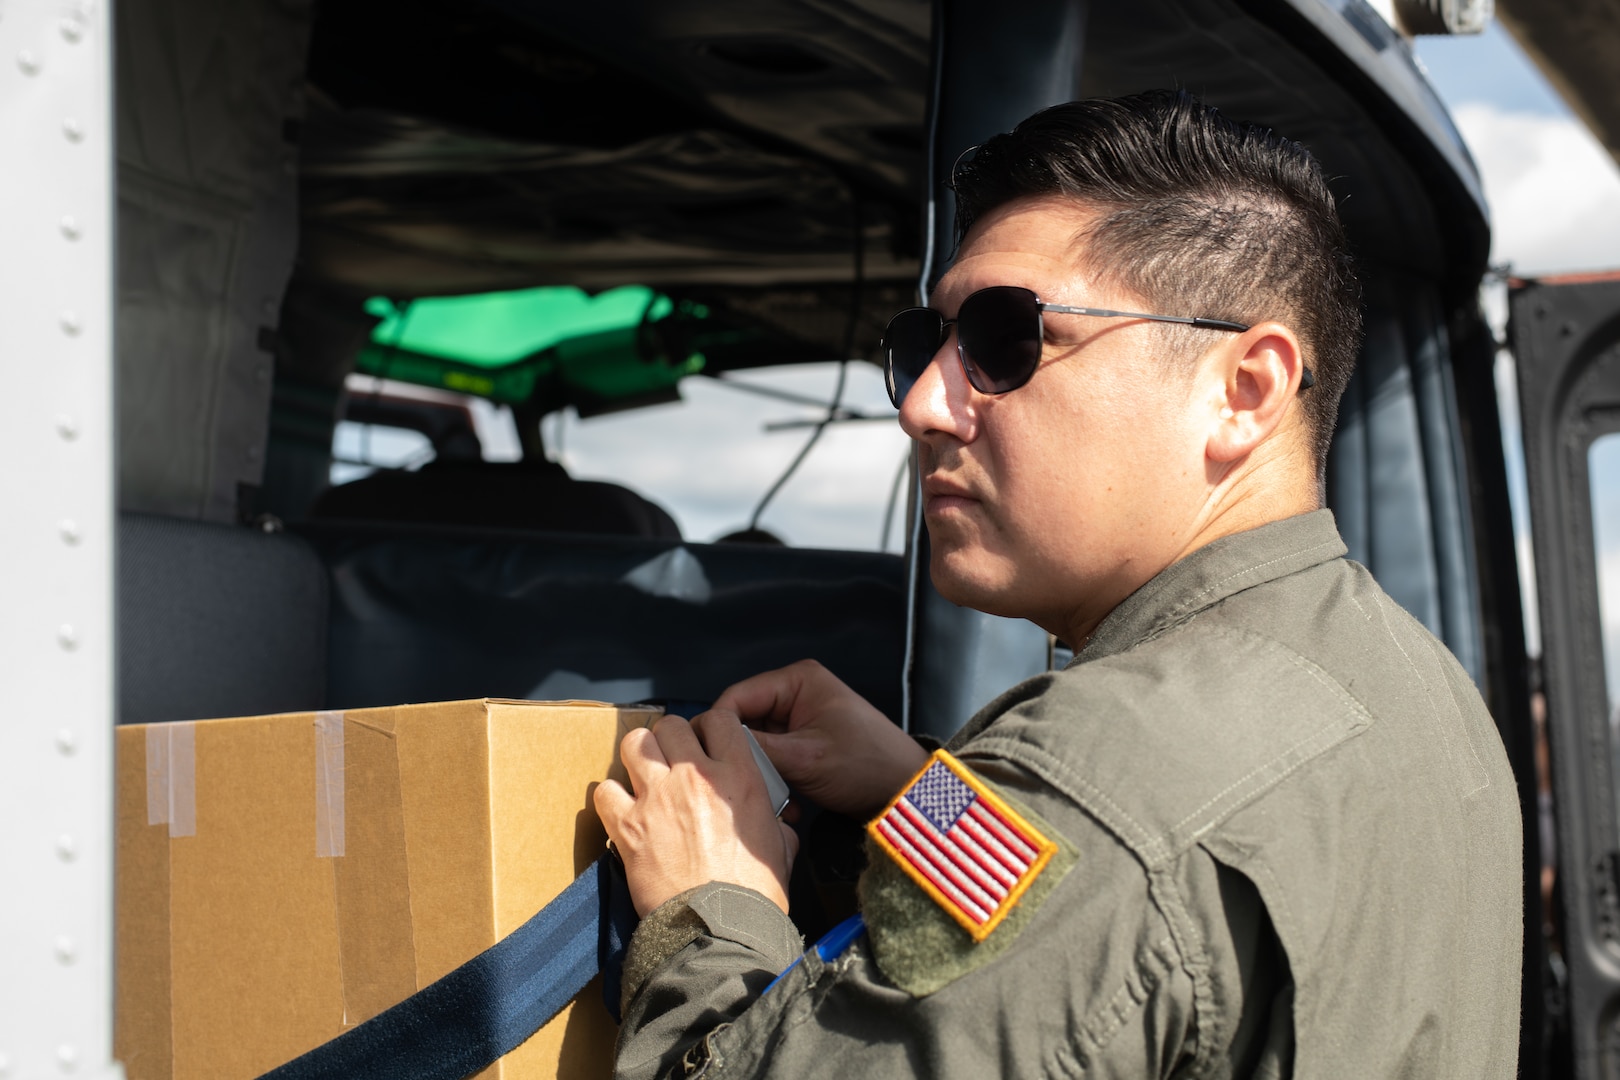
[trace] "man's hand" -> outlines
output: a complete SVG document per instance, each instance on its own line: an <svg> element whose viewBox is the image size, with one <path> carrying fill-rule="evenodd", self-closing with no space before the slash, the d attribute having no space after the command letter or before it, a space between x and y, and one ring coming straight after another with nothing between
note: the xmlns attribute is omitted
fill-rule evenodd
<svg viewBox="0 0 1620 1080"><path fill-rule="evenodd" d="M923 765L929 754L890 720L814 660L807 660L739 682L722 693L713 708L739 715L757 731L760 744L790 786L822 807L859 819L872 818Z"/></svg>
<svg viewBox="0 0 1620 1080"><path fill-rule="evenodd" d="M621 742L620 752L635 795L613 780L603 781L594 792L594 805L623 861L634 906L643 917L680 892L715 881L742 885L762 893L786 912L788 877L798 844L793 830L775 819L762 778L737 715L716 709L690 722L676 716L662 717L653 727L629 732Z"/></svg>

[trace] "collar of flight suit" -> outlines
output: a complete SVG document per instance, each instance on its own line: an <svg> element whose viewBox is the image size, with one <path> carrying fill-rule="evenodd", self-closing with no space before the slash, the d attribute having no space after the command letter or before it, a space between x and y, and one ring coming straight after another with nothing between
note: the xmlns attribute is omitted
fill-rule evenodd
<svg viewBox="0 0 1620 1080"><path fill-rule="evenodd" d="M1084 663L1123 652L1239 592L1344 556L1347 552L1330 509L1319 509L1217 539L1158 573L1106 616L1071 663Z"/></svg>

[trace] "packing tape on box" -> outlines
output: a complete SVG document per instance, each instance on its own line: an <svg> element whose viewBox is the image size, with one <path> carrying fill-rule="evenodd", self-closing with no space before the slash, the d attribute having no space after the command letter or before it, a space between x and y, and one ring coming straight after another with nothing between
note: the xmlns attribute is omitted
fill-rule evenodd
<svg viewBox="0 0 1620 1080"><path fill-rule="evenodd" d="M344 856L346 848L344 749L344 716L342 712L317 712L314 721L315 737L316 855L323 858Z"/></svg>
<svg viewBox="0 0 1620 1080"><path fill-rule="evenodd" d="M146 767L148 824L168 824L170 837L187 837L196 835L195 762L195 724L191 722L149 724L146 728Z"/></svg>
<svg viewBox="0 0 1620 1080"><path fill-rule="evenodd" d="M314 715L316 857L330 860L333 874L345 1027L359 1024L418 989L409 867L405 843L404 818L397 738L390 719L383 715L360 719L335 710Z"/></svg>

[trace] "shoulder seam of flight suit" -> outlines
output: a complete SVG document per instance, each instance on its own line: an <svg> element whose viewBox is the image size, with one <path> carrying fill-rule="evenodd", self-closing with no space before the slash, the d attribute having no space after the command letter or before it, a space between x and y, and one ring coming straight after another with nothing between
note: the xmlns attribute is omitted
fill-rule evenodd
<svg viewBox="0 0 1620 1080"><path fill-rule="evenodd" d="M1060 759L1039 745L1017 737L995 734L992 727L991 734L981 735L962 751L966 760L968 754L988 753L1026 768L1112 832L1140 859L1146 862L1145 851L1156 842L1148 831L1104 791L1073 771Z"/></svg>
<svg viewBox="0 0 1620 1080"><path fill-rule="evenodd" d="M1293 561L1320 549L1343 549L1343 542L1336 534L1333 538L1244 568L1214 582L1199 592L1183 600L1167 612L1167 618L1175 619L1193 609L1199 608L1205 597L1223 588L1231 582L1260 572L1279 563ZM1213 603L1219 603L1241 591L1283 580L1287 577L1329 563L1331 559L1320 562L1314 562L1279 577L1263 577L1252 584L1218 599Z"/></svg>
<svg viewBox="0 0 1620 1080"><path fill-rule="evenodd" d="M1125 655L1137 648L1164 636L1209 613L1213 613L1229 601L1250 591L1280 584L1290 578L1342 561L1342 541L1335 535L1334 539L1254 565L1230 574L1168 608L1137 640L1118 650L1090 661L1082 651L1070 665L1078 668L1089 662L1105 662L1113 657ZM1334 557L1296 568L1278 576L1263 576L1217 596L1210 597L1231 583L1277 564L1296 559L1301 555L1321 548L1341 548Z"/></svg>
<svg viewBox="0 0 1620 1080"><path fill-rule="evenodd" d="M1188 912L1174 873L1175 861L1191 857L1190 851L1149 873L1149 895L1165 922L1174 942L1176 956L1193 987L1192 1001L1193 1015L1191 1030L1193 1041L1193 1060L1190 1077L1205 1076L1217 1042L1211 1033L1219 1017L1210 980L1210 960L1207 942Z"/></svg>
<svg viewBox="0 0 1620 1080"><path fill-rule="evenodd" d="M1394 602L1385 596L1375 594L1374 598L1384 631L1404 659L1413 677L1425 691L1424 698L1437 733L1453 766L1446 774L1447 781L1460 801L1465 801L1489 787L1489 774L1479 755L1452 687L1446 677L1445 667L1430 635L1412 633L1410 624L1405 627L1414 639L1426 649L1438 672L1443 685L1438 688L1432 687L1398 635L1388 610ZM1437 693L1444 693L1456 714L1457 730L1451 730L1441 717L1435 698ZM1460 737L1462 746L1456 744Z"/></svg>
<svg viewBox="0 0 1620 1080"><path fill-rule="evenodd" d="M1372 714L1333 677L1301 653L1274 638L1242 628L1214 626L1204 632L1257 641L1279 649L1292 664L1311 677L1341 706L1342 712L1328 716L1310 732L1254 766L1167 829L1155 833L1129 813L1105 790L1082 775L1057 755L1023 736L998 733L994 723L960 751L965 756L988 752L1028 768L1116 834L1149 868L1163 865L1194 845L1202 835L1251 799L1265 793L1337 743L1372 724Z"/></svg>
<svg viewBox="0 0 1620 1080"><path fill-rule="evenodd" d="M1337 699L1354 721L1351 731L1359 730L1372 722L1372 716L1363 703L1353 695L1336 679L1314 662L1296 650L1272 637L1238 627L1217 626L1210 629L1214 634L1246 638L1275 646L1283 652L1292 664L1312 677L1331 695ZM1260 763L1177 822L1170 830L1174 834L1191 825L1203 814L1294 751L1302 749L1327 734L1335 727L1334 718L1330 717L1309 734L1270 759ZM1327 746L1323 746L1303 756L1283 773L1272 778L1251 794L1257 794L1279 784L1289 775L1317 756ZM1175 844L1178 853L1197 841L1195 835Z"/></svg>

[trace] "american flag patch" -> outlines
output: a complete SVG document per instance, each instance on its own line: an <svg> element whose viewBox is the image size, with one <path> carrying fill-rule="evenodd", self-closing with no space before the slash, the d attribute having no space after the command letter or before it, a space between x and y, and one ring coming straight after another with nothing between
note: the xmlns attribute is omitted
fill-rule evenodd
<svg viewBox="0 0 1620 1080"><path fill-rule="evenodd" d="M921 887L977 941L982 941L1008 913L1055 853L1058 847L1039 833L991 789L943 750L935 752L928 764L868 827L869 836Z"/></svg>

